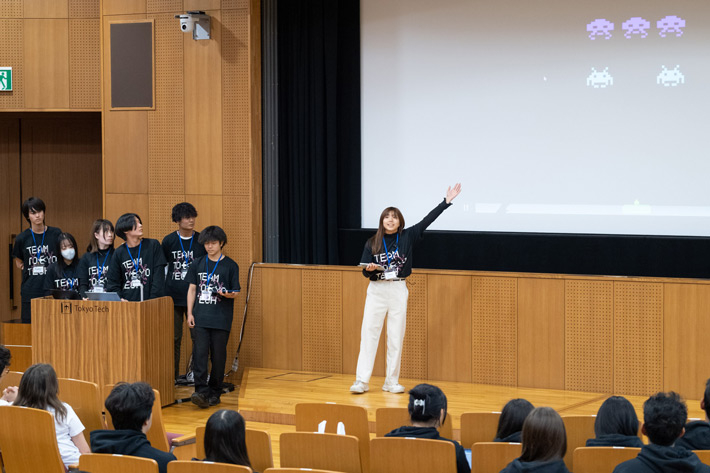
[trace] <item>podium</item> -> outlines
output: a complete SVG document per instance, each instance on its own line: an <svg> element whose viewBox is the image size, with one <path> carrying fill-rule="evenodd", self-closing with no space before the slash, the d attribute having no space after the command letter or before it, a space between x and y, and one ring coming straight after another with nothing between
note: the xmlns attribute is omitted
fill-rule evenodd
<svg viewBox="0 0 710 473"><path fill-rule="evenodd" d="M128 382L145 381L160 392L163 405L175 403L173 356L173 300L167 297L140 302L115 302L72 300L58 300L49 297L32 299L32 363L51 363L59 377L80 379L97 383L100 387L122 381Z"/></svg>

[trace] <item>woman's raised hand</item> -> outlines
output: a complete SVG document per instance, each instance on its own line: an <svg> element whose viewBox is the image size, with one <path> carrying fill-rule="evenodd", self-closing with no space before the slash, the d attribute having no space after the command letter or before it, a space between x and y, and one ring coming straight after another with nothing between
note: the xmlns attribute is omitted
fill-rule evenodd
<svg viewBox="0 0 710 473"><path fill-rule="evenodd" d="M461 191L461 185L460 183L456 183L453 187L448 187L446 194L446 203L449 204Z"/></svg>

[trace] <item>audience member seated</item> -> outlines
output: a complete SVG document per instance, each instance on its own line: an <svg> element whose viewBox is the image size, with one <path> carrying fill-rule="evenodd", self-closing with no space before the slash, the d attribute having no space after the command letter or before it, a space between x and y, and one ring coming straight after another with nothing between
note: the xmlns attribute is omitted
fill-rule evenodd
<svg viewBox="0 0 710 473"><path fill-rule="evenodd" d="M96 430L90 433L91 450L93 453L118 454L154 459L158 464L160 473L167 473L167 463L176 459L175 455L153 448L146 437L146 433L150 428L152 421L152 408L155 400L155 396L151 387L147 383L137 382L132 384L120 383L115 386L105 401L105 406L110 414L115 430Z"/></svg>
<svg viewBox="0 0 710 473"><path fill-rule="evenodd" d="M78 464L80 455L86 453L91 453L83 433L84 427L71 406L60 401L58 397L58 383L56 374L52 366L48 364L36 364L29 367L22 376L14 405L46 410L50 412L54 417L58 448L63 462L66 466Z"/></svg>
<svg viewBox="0 0 710 473"><path fill-rule="evenodd" d="M251 468L251 464L249 459L246 445L245 422L243 418L237 411L222 409L211 415L206 424L205 430L204 445L206 457L205 461L224 463L246 466Z"/></svg>
<svg viewBox="0 0 710 473"><path fill-rule="evenodd" d="M523 423L528 415L535 407L528 401L520 398L511 400L505 405L500 416L497 431L494 442L511 442L520 443Z"/></svg>
<svg viewBox="0 0 710 473"><path fill-rule="evenodd" d="M539 407L532 410L525 420L522 429L522 453L520 457L507 465L500 473L532 472L539 473L569 473L563 459L567 449L566 431L562 419L554 409L547 407Z"/></svg>
<svg viewBox="0 0 710 473"><path fill-rule="evenodd" d="M638 418L634 409L630 402L626 398L619 396L611 396L600 407L597 414L594 427L596 438L587 440L586 447L630 447L639 448L643 447L643 443L638 435L638 429L639 425Z"/></svg>
<svg viewBox="0 0 710 473"><path fill-rule="evenodd" d="M455 447L457 469L457 473L470 473L470 468L463 447L456 441L440 437L438 430L445 420L447 413L447 398L440 388L427 384L420 384L409 390L409 400L408 409L412 426L399 427L384 436L389 437L412 437L448 441L453 443Z"/></svg>
<svg viewBox="0 0 710 473"><path fill-rule="evenodd" d="M685 433L676 441L675 446L685 448L689 450L710 450L710 378L706 383L705 392L700 404L701 409L705 410L706 416L706 420L689 422L685 427Z"/></svg>
<svg viewBox="0 0 710 473"><path fill-rule="evenodd" d="M644 404L644 423L642 429L643 433L649 438L650 444L642 447L641 451L636 458L622 463L614 469L614 473L694 472L710 472L710 467L701 463L696 454L691 451L681 447L674 448L674 444L683 433L685 424L687 420L687 408L684 402L676 392L665 393L661 392L650 397Z"/></svg>
<svg viewBox="0 0 710 473"><path fill-rule="evenodd" d="M10 369L11 353L9 349L2 345L0 345L0 382ZM17 395L18 387L14 386L9 386L3 390L2 397L0 397L0 406L12 405Z"/></svg>

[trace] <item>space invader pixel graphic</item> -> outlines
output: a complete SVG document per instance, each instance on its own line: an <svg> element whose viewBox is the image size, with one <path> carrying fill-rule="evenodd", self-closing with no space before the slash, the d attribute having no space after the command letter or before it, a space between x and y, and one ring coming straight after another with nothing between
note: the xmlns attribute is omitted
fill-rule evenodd
<svg viewBox="0 0 710 473"><path fill-rule="evenodd" d="M675 33L675 37L679 37L683 35L683 29L686 25L686 21L683 19L674 15L669 15L662 19L658 20L657 27L660 31L659 30L659 35L664 38L669 34Z"/></svg>
<svg viewBox="0 0 710 473"><path fill-rule="evenodd" d="M679 70L679 65L677 65L672 69L667 69L665 65L661 65L662 69L661 73L657 77L657 84L666 87L675 87L681 84L685 84L685 77L683 73Z"/></svg>
<svg viewBox="0 0 710 473"><path fill-rule="evenodd" d="M628 39L635 35L645 38L649 35L647 31L651 26L649 21L643 18L639 17L633 17L622 23L622 29L625 31L624 36Z"/></svg>
<svg viewBox="0 0 710 473"><path fill-rule="evenodd" d="M605 88L609 86L613 85L613 77L609 74L607 66L603 71L597 71L596 68L592 67L592 72L587 78L587 86L595 88Z"/></svg>
<svg viewBox="0 0 710 473"><path fill-rule="evenodd" d="M587 25L587 32L589 32L589 39L594 40L599 36L604 36L604 39L610 39L612 36L611 31L615 30L614 29L614 23L602 18L603 19L596 19Z"/></svg>

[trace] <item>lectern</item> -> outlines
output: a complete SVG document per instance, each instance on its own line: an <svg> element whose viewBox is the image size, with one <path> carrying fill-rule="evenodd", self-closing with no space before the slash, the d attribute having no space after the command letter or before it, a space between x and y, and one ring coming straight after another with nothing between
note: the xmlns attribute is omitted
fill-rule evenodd
<svg viewBox="0 0 710 473"><path fill-rule="evenodd" d="M51 363L60 377L73 378L97 383L100 387L122 381L129 382L144 381L160 391L163 406L175 402L173 356L173 303L171 298L164 297L142 302L119 302L60 300L41 298L32 300L32 363Z"/></svg>

